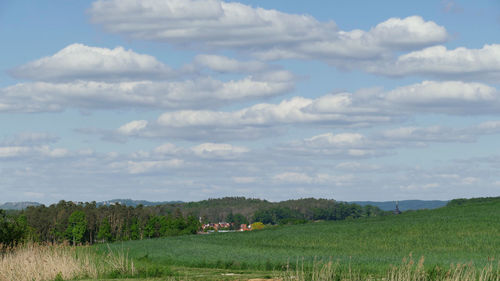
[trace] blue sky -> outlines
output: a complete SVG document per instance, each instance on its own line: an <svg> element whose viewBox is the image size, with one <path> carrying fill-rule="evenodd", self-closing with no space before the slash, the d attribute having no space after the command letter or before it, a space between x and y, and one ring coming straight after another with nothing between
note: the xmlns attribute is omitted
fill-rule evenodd
<svg viewBox="0 0 500 281"><path fill-rule="evenodd" d="M185 0L11 1L0 2L0 26L2 62L0 72L0 201L35 201L51 203L61 200L87 201L120 198L191 201L224 196L241 196L280 200L305 197L318 197L349 200L445 199L499 195L500 85L500 6L497 1L420 1L412 4L401 1L253 1Z"/></svg>

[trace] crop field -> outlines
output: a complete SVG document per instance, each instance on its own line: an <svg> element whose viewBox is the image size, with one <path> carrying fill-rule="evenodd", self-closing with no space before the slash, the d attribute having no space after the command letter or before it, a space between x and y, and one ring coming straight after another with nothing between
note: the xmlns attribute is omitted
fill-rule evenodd
<svg viewBox="0 0 500 281"><path fill-rule="evenodd" d="M212 268L238 270L262 270L267 271L280 270L287 266L311 267L314 261L326 262L331 261L339 265L340 270L353 270L365 274L384 275L391 265L400 265L404 257L412 256L416 261L423 257L426 270L434 268L448 268L453 264L468 264L481 267L491 263L498 265L500 254L500 200L495 199L461 205L444 207L439 209L408 212L395 216L380 217L332 222L318 222L301 225L268 228L260 231L175 237L114 243L109 246L115 251L126 251L137 264L191 268ZM107 245L98 245L99 251L107 251Z"/></svg>

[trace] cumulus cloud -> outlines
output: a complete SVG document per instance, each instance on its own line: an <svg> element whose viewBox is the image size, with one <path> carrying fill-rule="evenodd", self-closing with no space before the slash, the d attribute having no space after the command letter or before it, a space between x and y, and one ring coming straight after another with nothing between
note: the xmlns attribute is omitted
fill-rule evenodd
<svg viewBox="0 0 500 281"><path fill-rule="evenodd" d="M424 21L419 15L405 18L391 18L377 25L368 31L359 30L341 31L333 21L321 22L309 15L288 14L279 11L253 7L235 2L227 2L216 0L170 0L162 2L150 0L138 2L131 0L100 0L94 2L89 12L93 23L100 24L109 32L123 34L134 39L151 40L204 49L234 49L244 52L248 52L262 59L305 58L318 59L348 67L347 61L380 59L394 51L433 45L447 40L448 34L444 28L431 21Z"/></svg>
<svg viewBox="0 0 500 281"><path fill-rule="evenodd" d="M357 133L339 133L341 134L326 133L309 138L298 144L292 144L292 147L300 147L310 153L313 152L317 154L338 155L344 154L347 157L366 157L381 154L374 149L376 147L375 143L370 144L364 135Z"/></svg>
<svg viewBox="0 0 500 281"><path fill-rule="evenodd" d="M23 65L11 71L15 77L36 80L32 82L23 82L0 89L0 112L48 112L61 111L67 108L89 109L146 108L173 110L183 109L214 108L235 102L276 96L286 93L294 88L296 78L289 72L276 67L269 67L261 62L250 62L246 63L225 57L204 55L197 58L190 66L202 65L217 72L224 72L244 74L245 77L220 80L186 66L184 70L173 70L150 55L139 54L121 47L110 49L86 46L81 44L73 44L53 55Z"/></svg>
<svg viewBox="0 0 500 281"><path fill-rule="evenodd" d="M13 159L26 158L40 157L45 158L58 158L65 157L69 156L69 150L62 148L53 148L46 145L40 146L0 146L0 158L9 158Z"/></svg>
<svg viewBox="0 0 500 281"><path fill-rule="evenodd" d="M386 64L375 64L367 66L366 70L375 73L393 76L421 75L429 77L435 77L447 79L464 79L468 80L497 81L500 77L500 44L485 45L479 49L471 49L460 47L453 50L448 50L445 46L439 45L412 52L402 55L394 62Z"/></svg>
<svg viewBox="0 0 500 281"><path fill-rule="evenodd" d="M188 110L166 112L140 129L130 132L119 129L114 133L121 136L158 137L170 137L195 140L251 139L283 133L291 126L302 126L308 124L315 124L322 127L345 128L353 128L381 124L393 123L420 113L430 113L454 115L473 115L496 114L500 111L500 94L497 89L481 83L469 83L457 81L424 81L424 82L396 88L389 91L382 91L328 94L314 99L295 97L284 100L276 104L262 103L234 111ZM426 128L425 131L408 128L399 130L399 139L403 139L403 133L419 134L422 140L429 140L440 134L446 139L443 128ZM470 141L469 136L462 135L457 131L452 134L461 141ZM334 141L323 136L323 141ZM352 153L362 153L353 149Z"/></svg>
<svg viewBox="0 0 500 281"><path fill-rule="evenodd" d="M432 81L423 81L423 82L407 86L397 88L386 93L383 98L385 103L393 107L401 107L416 112L427 112L457 115L480 114L498 113L500 108L500 94L497 89L487 85L479 83L468 83L460 81L446 81L442 82Z"/></svg>
<svg viewBox="0 0 500 281"><path fill-rule="evenodd" d="M77 191L84 187L85 179L91 176L97 184L86 188L86 192L99 190L102 197L96 198L89 197L81 200L97 200L113 198L116 194L111 189L120 185L122 194L136 194L139 187L144 197L154 199L160 194L181 199L188 198L202 199L208 196L222 196L228 193L253 197L264 197L270 199L285 199L282 194L288 191L300 192L301 196L327 196L343 200L349 198L359 192L373 198L384 189L384 196L392 195L391 200L410 196L450 196L451 192L457 197L466 195L473 187L475 193L488 194L498 190L497 185L493 189L487 182L496 183L498 167L496 158L487 174L483 176L478 166L467 163L456 166L427 169L411 169L400 167L401 163L394 163L394 167L370 164L356 157L346 160L342 157L330 157L323 155L309 155L311 161L304 161L299 154L287 153L287 158L281 157L271 150L266 149L260 153L250 153L248 148L227 143L205 143L186 146L182 146L171 143L165 143L147 151L138 151L134 153L89 154L82 151L67 151L66 157L51 157L42 154L43 149L27 151L12 148L8 149L0 148L0 155L11 155L2 160L20 164L0 169L0 173L9 183L1 190L5 192L12 191L14 186L22 191L44 187L48 194L69 194L70 190L75 189L71 196L82 196ZM339 133L335 134L323 134L303 139L304 142L312 142L314 146L335 147L346 150L355 147L370 146L380 150L373 136L368 136L357 133ZM35 184L24 180L22 189L15 182L28 176L37 179ZM229 160L212 165L216 159ZM14 161L23 157L28 157L29 161ZM59 152L54 148L49 148L56 156ZM381 186L375 190L372 186ZM55 201L61 198L55 197Z"/></svg>
<svg viewBox="0 0 500 281"><path fill-rule="evenodd" d="M476 125L460 128L456 128L441 126L415 127L417 126L401 126L390 129L372 132L371 134L363 134L355 132L333 133L326 133L317 135L297 141L293 141L275 146L272 151L283 157L299 157L313 161L319 156L332 156L336 159L362 159L385 156L396 153L399 148L414 148L425 147L434 143L469 143L476 142L481 136L500 133L500 121L493 120L480 123ZM340 170L373 171L381 168L375 165L363 164L356 160L337 164L335 168Z"/></svg>
<svg viewBox="0 0 500 281"><path fill-rule="evenodd" d="M147 126L148 122L145 120L137 120L135 121L130 122L126 124L125 124L119 128L118 127L118 132L122 134L132 134L143 129Z"/></svg>
<svg viewBox="0 0 500 281"><path fill-rule="evenodd" d="M235 159L250 151L247 147L241 146L236 146L226 143L203 143L187 148L178 146L172 143L165 143L159 146L158 146L150 152L139 151L133 154L133 158L142 158L163 159L166 157L182 157L192 159L210 159L214 160L221 159Z"/></svg>
<svg viewBox="0 0 500 281"><path fill-rule="evenodd" d="M383 131L380 135L385 139L394 142L422 143L431 142L473 142L476 138L476 134L469 129L456 129L439 126L432 126L428 127L400 127Z"/></svg>
<svg viewBox="0 0 500 281"><path fill-rule="evenodd" d="M374 107L358 106L352 94L341 93L323 96L316 99L298 97L288 99L276 104L261 103L240 110L228 111L190 110L167 112L158 117L157 121L152 121L143 129L128 133L124 130L116 130L117 134L128 136L157 137L195 138L203 138L211 140L219 140L227 138L241 138L245 139L261 137L266 134L278 134L288 126L314 123L332 127L345 127L364 126L371 124L388 122L392 120L391 114L382 112Z"/></svg>
<svg viewBox="0 0 500 281"><path fill-rule="evenodd" d="M232 158L236 157L241 154L248 152L250 150L245 147L232 146L231 144L215 143L204 143L191 148L195 155L204 158Z"/></svg>
<svg viewBox="0 0 500 281"><path fill-rule="evenodd" d="M291 77L275 77L271 76L269 80L260 80L250 76L239 80L221 81L210 78L201 78L194 80L172 81L134 81L124 82L78 81L62 83L41 82L27 83L21 83L0 89L0 112L42 112L59 111L69 108L94 109L133 108L143 108L170 109L216 107L233 102L279 95L290 91L294 86L294 80L285 80Z"/></svg>
<svg viewBox="0 0 500 281"><path fill-rule="evenodd" d="M369 138L359 133L341 133L337 134L329 133L318 135L299 141L295 141L285 144L280 145L274 148L277 152L286 155L291 155L307 157L322 155L335 156L336 159L344 158L363 158L379 156L385 153L382 149L383 145L375 140Z"/></svg>
<svg viewBox="0 0 500 281"><path fill-rule="evenodd" d="M409 126L403 126L374 133L370 136L370 140L377 140L378 144L382 144L386 147L395 148L414 145L419 146L426 145L429 143L459 143L475 142L482 136L500 133L500 121L496 120L492 120L469 126L460 128L454 128L437 125L425 127Z"/></svg>
<svg viewBox="0 0 500 281"><path fill-rule="evenodd" d="M174 75L173 70L150 55L136 53L131 50L126 50L122 47L117 47L113 49L94 47L76 43L68 46L53 55L42 58L17 67L10 71L14 77L19 78L40 81L50 81L55 82L77 80L108 81L145 80L164 79Z"/></svg>
<svg viewBox="0 0 500 281"><path fill-rule="evenodd" d="M199 166L200 161L236 160L246 153L250 151L247 147L237 146L225 143L203 143L189 147L181 147L171 143L165 143L149 151L138 151L128 155L121 155L116 160L109 164L110 169L117 171L126 171L130 174L135 174L156 173L167 172L173 169L193 169Z"/></svg>
<svg viewBox="0 0 500 281"><path fill-rule="evenodd" d="M115 162L110 164L111 169L123 170L127 170L131 174L139 174L157 172L165 172L172 168L177 168L181 167L185 162L181 159L173 159L169 160L147 161L137 161Z"/></svg>

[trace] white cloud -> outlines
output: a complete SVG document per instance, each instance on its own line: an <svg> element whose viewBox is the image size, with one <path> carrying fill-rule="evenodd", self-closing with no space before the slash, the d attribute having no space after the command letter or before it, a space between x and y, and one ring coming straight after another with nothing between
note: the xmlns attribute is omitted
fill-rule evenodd
<svg viewBox="0 0 500 281"><path fill-rule="evenodd" d="M400 189L408 191L425 191L431 189L435 189L441 186L437 183L426 183L424 184L412 184L400 186Z"/></svg>
<svg viewBox="0 0 500 281"><path fill-rule="evenodd" d="M500 94L495 88L479 83L468 83L460 81L446 81L442 82L432 81L424 81L420 83L398 88L387 93L383 98L386 103L395 108L398 106L417 112L428 112L460 115L498 113L500 108Z"/></svg>
<svg viewBox="0 0 500 281"><path fill-rule="evenodd" d="M294 88L296 77L291 73L276 67L271 67L261 62L242 62L222 56L201 56L193 63L180 70L173 70L151 56L137 53L118 47L114 49L91 47L80 44L72 44L52 56L43 58L16 68L12 72L16 77L36 80L32 82L23 82L0 89L0 112L42 112L61 111L67 108L90 109L143 108L159 108L169 110L208 108L213 108L237 102L276 96L286 93ZM245 77L235 77L230 80L218 80L206 74L197 67L200 63L219 72L244 73Z"/></svg>
<svg viewBox="0 0 500 281"><path fill-rule="evenodd" d="M254 177L232 177L232 179L235 183L242 184L253 183L257 181L258 180Z"/></svg>
<svg viewBox="0 0 500 281"><path fill-rule="evenodd" d="M236 159L251 150L242 146L236 146L226 143L201 143L201 144L189 147L181 147L171 143L165 143L156 147L150 152L141 151L133 153L134 158L140 158L163 159L166 157L181 157L187 159L197 159L194 161L198 161L201 159L213 160L222 159Z"/></svg>
<svg viewBox="0 0 500 281"><path fill-rule="evenodd" d="M30 148L29 147L17 146L7 146L3 147L0 147L0 158L9 158L21 156L29 152L30 150Z"/></svg>
<svg viewBox="0 0 500 281"><path fill-rule="evenodd" d="M491 134L500 133L500 120L491 120L493 121L489 121L483 122L477 126L476 130L480 133L487 134Z"/></svg>
<svg viewBox="0 0 500 281"><path fill-rule="evenodd" d="M20 78L41 81L69 81L77 79L83 80L104 81L111 81L165 79L174 74L172 69L155 58L149 55L136 53L131 50L126 50L122 47L117 47L113 49L94 47L76 43L68 46L53 55L39 59L13 69L11 72L16 78Z"/></svg>
<svg viewBox="0 0 500 281"><path fill-rule="evenodd" d="M341 162L335 166L335 169L346 171L359 172L368 172L381 170L381 167L378 165L369 164L357 162Z"/></svg>
<svg viewBox="0 0 500 281"><path fill-rule="evenodd" d="M299 157L310 159L316 159L317 156L334 156L335 159L354 159L385 156L391 153L395 153L396 149L407 147L425 147L432 143L471 143L476 142L481 135L496 134L500 133L500 121L488 121L479 124L461 128L456 128L440 126L416 127L417 126L403 127L397 127L373 132L368 135L355 132L333 133L326 133L317 135L298 141L294 141L275 146L273 149L282 156ZM342 170L369 170L377 168L357 162L344 162L335 166Z"/></svg>
<svg viewBox="0 0 500 281"><path fill-rule="evenodd" d="M154 154L166 155L170 154L174 155L182 151L182 148L177 147L175 144L171 143L165 143L155 148L153 151Z"/></svg>
<svg viewBox="0 0 500 281"><path fill-rule="evenodd" d="M32 83L21 83L0 89L0 112L41 112L60 111L70 107L85 109L141 108L158 108L169 109L215 107L233 102L280 95L294 88L294 82L290 80L257 80L252 77L247 77L240 80L233 80L224 82L208 78L203 78L192 80L165 82L141 81L112 83L93 81L78 81L67 83L36 82Z"/></svg>
<svg viewBox="0 0 500 281"><path fill-rule="evenodd" d="M346 158L363 158L384 155L386 147L380 142L374 139L370 139L359 133L342 133L336 134L330 133L326 133L307 138L301 141L295 141L275 147L276 152L286 155L302 156L308 158L314 158L319 155L326 156L333 156L337 159Z"/></svg>
<svg viewBox="0 0 500 281"><path fill-rule="evenodd" d="M375 64L367 66L366 70L380 74L396 76L420 75L450 79L461 79L491 81L496 82L500 77L500 44L485 45L479 49L471 49L460 47L453 50L448 50L444 45L434 46L402 55L394 62L386 64Z"/></svg>
<svg viewBox="0 0 500 281"><path fill-rule="evenodd" d="M46 145L40 146L6 146L0 147L0 158L30 158L42 156L40 157L45 158L59 158L69 156L69 152L67 149L59 148L52 148Z"/></svg>
<svg viewBox="0 0 500 281"><path fill-rule="evenodd" d="M292 172L284 172L273 176L273 180L281 182L300 183L311 183L315 180L314 179L308 175L304 173Z"/></svg>
<svg viewBox="0 0 500 281"><path fill-rule="evenodd" d="M499 190L494 184L497 180L498 165L492 164L482 172L480 164L485 160L476 160L476 164L466 163L443 167L437 164L427 169L410 169L398 161L388 165L386 160L374 166L358 158L346 160L342 157L330 157L324 154L318 155L309 154L305 160L300 154L287 153L285 157L268 148L252 153L243 152L248 148L239 149L235 144L207 144L188 146L166 143L147 151L130 153L94 154L88 151L67 151L65 157L57 157L57 148L33 146L26 153L4 160L18 166L0 167L0 175L8 181L2 192L11 192L17 188L19 192L43 189L51 194L58 193L61 197L84 196L78 192L86 183L85 179L93 178L96 187L87 187L86 192L95 191L102 197L80 197L80 200L99 200L116 197L113 187L120 186L120 195L134 196L140 188L144 198L157 199L159 193L179 199L202 200L208 195L217 197L229 194L252 197L262 197L273 200L286 199L289 192L301 190L300 196L328 196L341 200L370 198L392 200L407 198L445 198L470 196L474 194L491 194ZM333 147L337 146L346 151L363 144L378 150L383 148L371 137L363 135L361 139L354 133L322 134L324 139L314 144ZM214 159L195 153L200 150L225 160L227 151L236 151L237 158L228 158L232 161L219 161L214 165ZM43 151L52 151L53 155L41 155ZM29 176L37 181L23 180ZM317 141L320 137L305 138Z"/></svg>
<svg viewBox="0 0 500 281"><path fill-rule="evenodd" d="M479 179L475 177L466 177L462 179L462 183L466 185L478 184L476 183L480 182L480 179Z"/></svg>
<svg viewBox="0 0 500 281"><path fill-rule="evenodd" d="M136 120L123 125L119 128L118 127L118 132L122 134L132 134L143 129L147 126L148 122L145 120Z"/></svg>
<svg viewBox="0 0 500 281"><path fill-rule="evenodd" d="M280 123L285 124L320 122L328 122L348 125L388 121L390 118L378 116L376 110L373 110L372 115L366 113L363 108L359 108L352 104L352 95L348 94L340 94L342 97L340 102L323 111L317 110L320 105L324 100L331 99L336 99L336 95L329 95L315 99L311 99L300 97L296 97L283 101L278 104L268 104L264 103L258 104L236 111L231 112L211 111L186 111L168 112L161 115L157 120L159 125L172 127L205 126L268 126Z"/></svg>
<svg viewBox="0 0 500 281"><path fill-rule="evenodd" d="M148 137L171 137L189 139L202 138L208 140L218 140L239 138L248 139L261 137L265 135L278 134L289 125L298 125L315 123L332 127L364 126L371 124L389 122L393 117L374 108L360 107L350 100L354 97L350 94L341 93L339 98L334 95L329 95L315 99L309 99L301 97L295 97L276 104L261 103L235 111L185 110L181 111L167 112L158 117L156 121L152 122L144 129L128 133L122 130L115 132L121 135ZM330 101L330 107L326 108L321 105L325 101Z"/></svg>
<svg viewBox="0 0 500 281"><path fill-rule="evenodd" d="M249 151L246 147L234 146L229 144L219 143L205 143L198 145L191 148L195 155L204 158L234 158L240 155Z"/></svg>
<svg viewBox="0 0 500 281"><path fill-rule="evenodd" d="M45 194L44 193L36 192L23 192L23 195L29 198L33 198L40 199L45 197Z"/></svg>
<svg viewBox="0 0 500 281"><path fill-rule="evenodd" d="M59 148L55 148L53 149L48 146L41 146L34 149L37 151L41 154L48 157L52 158L56 158L65 157L69 155L69 151L67 149Z"/></svg>
<svg viewBox="0 0 500 281"><path fill-rule="evenodd" d="M475 140L476 134L466 129L454 129L441 126L432 126L428 127L400 127L393 129L382 131L380 135L389 141L412 142L471 142Z"/></svg>
<svg viewBox="0 0 500 281"><path fill-rule="evenodd" d="M479 83L468 83L457 81L424 81L424 82L401 87L386 92L380 91L330 94L313 99L297 97L284 100L276 104L262 103L234 111L188 110L167 112L159 116L156 121L152 121L143 129L128 133L123 131L115 132L123 136L158 137L171 137L185 139L221 140L226 139L249 139L281 134L290 126L299 126L309 124L315 124L326 127L351 128L391 123L419 113L429 113L456 115L470 115L497 114L500 110L500 94L495 88ZM436 127L421 129L406 127L385 134L392 134L393 139L404 140L404 134L419 134L422 141L431 141L450 132L461 141L471 141L470 133ZM338 141L338 138L347 136L334 136L337 140L329 139L324 136L320 139L327 142ZM353 150L352 155L362 155L362 152Z"/></svg>
<svg viewBox="0 0 500 281"><path fill-rule="evenodd" d="M424 21L420 16L413 16L402 19L398 18L391 18L377 25L368 31L359 30L345 31L340 30L333 21L321 22L308 15L289 14L278 11L252 7L239 3L214 0L201 1L169 0L162 2L151 0L141 1L140 4L132 0L100 0L93 3L90 12L92 22L102 25L109 32L123 34L134 39L151 40L205 49L234 49L244 52L248 52L262 59L303 58L319 59L346 67L358 60L376 60L388 55L393 51L429 46L446 41L448 37L446 30L432 21Z"/></svg>
<svg viewBox="0 0 500 281"><path fill-rule="evenodd" d="M363 145L365 142L365 138L362 134L356 133L342 133L335 135L331 133L325 133L327 134L318 135L305 140L305 143L311 146L326 146L324 145L339 147L350 147Z"/></svg>
<svg viewBox="0 0 500 281"><path fill-rule="evenodd" d="M279 183L305 184L326 184L343 185L347 184L352 181L353 177L352 175L332 175L320 173L313 175L309 175L305 173L297 172L284 172L274 175L272 178L273 181Z"/></svg>
<svg viewBox="0 0 500 281"><path fill-rule="evenodd" d="M371 35L379 41L381 45L395 46L399 48L413 48L425 45L432 45L446 40L448 36L445 28L431 21L425 21L419 16L411 16L403 19L399 18L391 18L379 24L370 31Z"/></svg>
<svg viewBox="0 0 500 281"><path fill-rule="evenodd" d="M219 160L237 160L244 154L250 151L248 148L224 143L204 143L190 147L181 147L171 143L165 143L149 151L138 151L127 155L118 154L111 158L108 167L117 173L125 171L129 174L140 174L171 173L173 168L179 171L179 169L189 170L192 169L203 169L204 164L199 161L206 161L210 167L210 161Z"/></svg>
<svg viewBox="0 0 500 281"><path fill-rule="evenodd" d="M169 159L171 160L148 161L137 161L115 162L110 164L110 168L120 170L125 169L131 174L139 174L157 172L165 172L170 169L174 168L178 168L184 165L184 161L181 159Z"/></svg>

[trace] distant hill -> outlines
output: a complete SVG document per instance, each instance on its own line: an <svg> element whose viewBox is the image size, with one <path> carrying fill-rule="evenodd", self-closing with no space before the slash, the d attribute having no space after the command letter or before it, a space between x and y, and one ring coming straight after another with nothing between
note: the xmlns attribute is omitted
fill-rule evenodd
<svg viewBox="0 0 500 281"><path fill-rule="evenodd" d="M39 206L43 204L36 202L7 202L5 203L0 205L0 209L9 210L21 210L26 208L30 206Z"/></svg>
<svg viewBox="0 0 500 281"><path fill-rule="evenodd" d="M410 210L431 209L439 208L445 206L449 201L431 200L401 200L403 201L398 201L399 205L399 209L402 211ZM369 205L378 207L383 210L387 211L394 210L396 205L396 201L386 201L382 202L368 201L353 201L348 203L354 203L362 206Z"/></svg>
<svg viewBox="0 0 500 281"><path fill-rule="evenodd" d="M184 203L181 201L169 201L155 202L143 200L121 199L114 199L95 203L97 206L118 204L122 205L135 207L141 204L144 206L153 206L169 204L177 204ZM9 210L21 210L25 209L30 206L39 206L44 204L36 202L7 202L4 204L0 204L0 209Z"/></svg>
<svg viewBox="0 0 500 281"><path fill-rule="evenodd" d="M123 199L114 199L110 200L104 201L97 203L97 206L106 205L111 205L118 204L122 205L135 207L139 205L148 206L153 206L169 204L176 204L183 203L183 201L169 201L155 202L143 200Z"/></svg>
<svg viewBox="0 0 500 281"><path fill-rule="evenodd" d="M274 205L282 205L287 206L292 205L298 201L306 200L305 204L318 204L315 200L310 199L292 200L279 202L280 204L270 202L265 200L241 198L228 198L212 199L195 202L171 201L156 201L158 202L144 200L122 199L115 199L97 202L97 206L118 204L122 205L135 207L141 204L144 206L150 206L169 205L170 208L180 208L186 210L209 208L232 209L236 212L244 205L253 209L252 207L270 207ZM433 209L445 206L449 201L429 200L404 200L399 202L399 207L400 211L426 209ZM382 202L370 201L352 201L346 203L354 203L362 206L369 205L375 206L385 211L390 211L395 209L395 201L386 201ZM21 210L31 206L38 206L43 204L36 202L9 202L0 205L0 209L9 210Z"/></svg>

